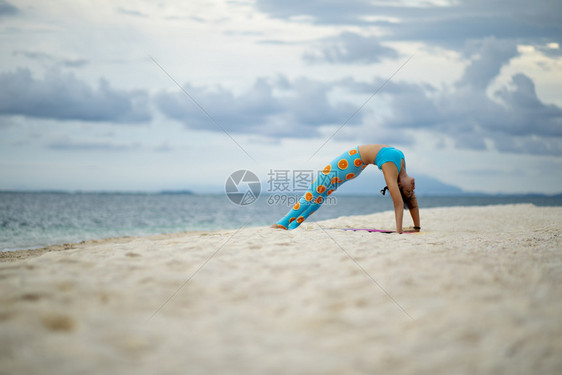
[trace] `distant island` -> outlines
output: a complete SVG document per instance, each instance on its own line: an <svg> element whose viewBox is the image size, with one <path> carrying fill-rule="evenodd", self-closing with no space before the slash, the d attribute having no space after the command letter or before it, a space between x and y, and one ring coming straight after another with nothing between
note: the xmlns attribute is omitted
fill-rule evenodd
<svg viewBox="0 0 562 375"><path fill-rule="evenodd" d="M191 191L189 190L162 190L164 191L160 191L159 194L166 195L191 195L195 194Z"/></svg>

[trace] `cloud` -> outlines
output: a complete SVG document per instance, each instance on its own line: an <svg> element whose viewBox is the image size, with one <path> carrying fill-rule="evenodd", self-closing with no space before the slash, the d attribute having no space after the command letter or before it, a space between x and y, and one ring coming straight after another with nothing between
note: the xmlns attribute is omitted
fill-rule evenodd
<svg viewBox="0 0 562 375"><path fill-rule="evenodd" d="M169 143L169 141L164 141L159 145L153 148L153 151L161 153L165 153L173 151L174 149Z"/></svg>
<svg viewBox="0 0 562 375"><path fill-rule="evenodd" d="M551 58L557 58L561 56L562 56L562 49L560 48L560 44L555 42L550 42L545 45L541 45L533 46L546 56L550 57Z"/></svg>
<svg viewBox="0 0 562 375"><path fill-rule="evenodd" d="M359 34L350 32L345 32L336 37L326 38L319 42L323 46L318 50L305 53L304 60L313 63L319 63L323 62L330 63L374 63L379 62L385 58L397 58L398 54L395 49L382 45L377 37L373 37L363 36Z"/></svg>
<svg viewBox="0 0 562 375"><path fill-rule="evenodd" d="M314 23L329 24L355 24L359 22L359 15L368 12L372 7L362 0L334 1L327 2L320 0L311 0L307 1L289 0L281 2L273 0L257 0L255 4L258 10L272 17L289 20L297 17L308 16Z"/></svg>
<svg viewBox="0 0 562 375"><path fill-rule="evenodd" d="M498 151L543 155L562 155L562 107L543 103L537 96L534 83L529 77L521 73L513 75L508 86L503 87L488 95L486 90L500 70L515 54L512 46L499 47L493 38L482 42L478 48L472 50L472 60L461 79L451 86L437 89L433 86L401 82L389 82L382 94L389 97L391 113L384 123L384 127L397 132L407 130L429 130L436 135L453 138L459 148L484 150L489 148L489 144ZM371 92L382 83L380 79L370 84L349 81L345 83L347 87L361 93Z"/></svg>
<svg viewBox="0 0 562 375"><path fill-rule="evenodd" d="M481 0L464 0L452 1L445 5L406 1L380 2L367 2L363 0L345 0L328 2L320 0L301 1L293 0L280 2L275 0L256 0L256 8L271 17L284 19L290 21L296 18L308 20L316 24L366 26L377 27L385 33L385 40L414 40L434 44L445 45L453 49L462 49L465 41L472 39L481 39L491 35L504 39L537 40L550 39L546 42L560 42L562 31L562 12L556 11L559 7L557 0L535 0L531 7L527 0L502 0L493 2Z"/></svg>
<svg viewBox="0 0 562 375"><path fill-rule="evenodd" d="M50 61L54 59L53 56L47 53L44 52L34 51L18 50L13 52L14 57L15 56L23 56L27 58L32 60L43 61L47 60Z"/></svg>
<svg viewBox="0 0 562 375"><path fill-rule="evenodd" d="M5 16L11 16L16 14L20 12L18 8L3 0L0 0L0 17Z"/></svg>
<svg viewBox="0 0 562 375"><path fill-rule="evenodd" d="M67 138L65 138L50 142L47 146L50 149L60 151L91 151L114 152L132 151L140 148L139 143L121 143L102 141L98 141L82 140L78 141Z"/></svg>
<svg viewBox="0 0 562 375"><path fill-rule="evenodd" d="M429 13L427 19L418 17L399 23L390 24L384 29L388 34L387 40L397 40L420 41L428 44L439 45L455 50L459 50L463 48L465 42L476 39L481 39L491 36L501 39L508 39L531 44L542 43L546 41L559 41L562 30L560 26L546 26L539 23L528 23L522 15L520 19L509 14L509 4L506 9L496 12L489 12L484 6L479 9L464 6L434 18Z"/></svg>
<svg viewBox="0 0 562 375"><path fill-rule="evenodd" d="M544 104L538 99L533 81L524 74L520 73L512 76L512 88L502 88L495 93L498 98L504 103L504 108L509 108L503 121L509 121L508 129L511 134L522 136L528 136L539 135L549 137L562 137L562 110L559 106Z"/></svg>
<svg viewBox="0 0 562 375"><path fill-rule="evenodd" d="M78 68L83 67L89 64L89 60L85 59L81 59L77 58L79 59L66 59L60 60L59 64L63 66L63 67L74 68Z"/></svg>
<svg viewBox="0 0 562 375"><path fill-rule="evenodd" d="M148 15L139 11L130 9L127 9L120 7L119 6L116 10L118 13L130 16L138 17L142 18L146 18L149 16Z"/></svg>
<svg viewBox="0 0 562 375"><path fill-rule="evenodd" d="M389 105L375 120L363 123L368 110L361 110L338 136L361 142L371 134L376 134L378 141L383 138L393 144L413 144L415 140L412 130L430 131L436 140L453 139L458 148L481 150L494 149L499 151L541 155L562 155L562 110L559 106L544 103L538 98L533 80L523 73L513 75L509 84L489 93L489 88L504 66L518 55L516 45L490 37L467 43L463 54L470 61L459 81L445 86L436 87L428 83L413 83L391 80L379 94ZM302 78L293 81L281 76L274 80L258 79L250 89L238 95L222 88L210 89L185 85L186 89L228 132L260 135L267 137L299 137L312 138L321 136L320 128L343 124L357 109L358 103L330 100L332 93L346 91L354 94L365 95L374 93L386 80L380 76L371 82L358 82L351 78L325 82ZM167 116L184 123L190 128L222 131L181 92L162 92L156 98L157 107ZM357 135L357 125L364 131L361 140Z"/></svg>
<svg viewBox="0 0 562 375"><path fill-rule="evenodd" d="M546 55L555 58L559 57L562 32L562 13L558 11L558 2L554 0L538 0L530 6L527 0L502 0L490 2L483 0L461 0L445 2L378 1L368 2L362 0L330 1L313 0L304 2L293 0L282 2L270 0L256 0L256 8L271 17L293 22L305 22L319 25L350 26L381 35L375 39L347 32L333 38L320 40L320 49L303 55L307 62L350 63L371 63L366 47L372 41L375 50L395 41L419 41L429 45L439 45L460 52L469 62L461 79L449 86L436 87L426 84L413 84L401 82L390 82L381 94L389 98L391 106L380 131L400 134L413 129L425 129L453 138L460 148L481 149L494 148L503 152L519 152L533 154L562 155L562 116L560 107L543 103L537 96L533 80L524 74L515 74L508 85L492 93L486 92L507 62L520 55L516 47L521 44L533 44ZM371 93L383 82L380 78L370 83L341 81L340 85L358 93ZM392 50L382 50L381 57L395 58L398 54Z"/></svg>
<svg viewBox="0 0 562 375"><path fill-rule="evenodd" d="M477 42L473 41L468 43L465 50L467 54L471 55L472 60L470 64L466 69L462 78L460 84L470 86L476 89L485 90L494 78L500 73L501 67L514 57L518 55L516 43L497 40L495 37L489 37Z"/></svg>
<svg viewBox="0 0 562 375"><path fill-rule="evenodd" d="M76 68L85 66L89 64L89 61L85 59L63 59L57 58L50 54L43 52L37 51L21 50L13 51L13 55L18 56L23 56L31 60L38 61L44 63L55 64L53 65L72 68Z"/></svg>
<svg viewBox="0 0 562 375"><path fill-rule="evenodd" d="M313 137L318 135L318 129L323 126L343 123L356 109L354 105L342 102L332 103L329 99L329 93L335 88L333 84L303 78L291 81L281 76L274 80L258 79L249 90L238 95L220 87L213 90L186 84L185 89L215 121L212 120L182 92L162 92L156 98L156 103L161 112L170 118L183 122L188 128L221 131L220 127L212 122L217 121L227 132L274 136L297 137L295 136ZM357 124L361 118L360 114L354 118L352 124Z"/></svg>
<svg viewBox="0 0 562 375"><path fill-rule="evenodd" d="M76 78L73 74L66 74L56 71L48 72L43 80L35 79L28 69L19 68L14 72L0 74L0 115L19 115L38 118L63 120L104 121L126 123L136 123L149 121L151 116L147 108L148 96L145 91L123 91L113 89L106 80L100 79L97 89L93 89L85 83Z"/></svg>

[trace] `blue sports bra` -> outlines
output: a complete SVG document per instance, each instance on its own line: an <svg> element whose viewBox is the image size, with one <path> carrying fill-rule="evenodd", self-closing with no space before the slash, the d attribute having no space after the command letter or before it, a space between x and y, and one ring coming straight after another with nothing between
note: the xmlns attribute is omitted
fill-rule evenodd
<svg viewBox="0 0 562 375"><path fill-rule="evenodd" d="M404 154L399 150L393 147L383 147L378 153L375 159L375 164L378 168L382 170L382 165L388 162L393 162L398 169L399 174L401 170L401 160L404 159Z"/></svg>

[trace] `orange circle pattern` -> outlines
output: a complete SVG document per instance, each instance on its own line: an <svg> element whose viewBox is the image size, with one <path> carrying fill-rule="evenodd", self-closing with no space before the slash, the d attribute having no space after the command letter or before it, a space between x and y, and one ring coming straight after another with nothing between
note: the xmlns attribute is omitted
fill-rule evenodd
<svg viewBox="0 0 562 375"><path fill-rule="evenodd" d="M333 185L343 182L344 181L339 178L340 177L335 176L337 177L333 177L331 181L332 186Z"/></svg>
<svg viewBox="0 0 562 375"><path fill-rule="evenodd" d="M345 170L347 168L349 164L347 160L346 159L342 159L338 162L338 166L341 170Z"/></svg>
<svg viewBox="0 0 562 375"><path fill-rule="evenodd" d="M327 191L327 196L331 195L336 189L327 189L328 184L326 180L326 184L321 184L316 187L316 192L321 195ZM318 196L315 200L312 192L309 191L305 193L304 198L306 201L310 202L314 199L314 203L321 204L325 198ZM345 170L349 167L349 163L347 159L343 158L338 161L337 166L340 170ZM367 165L358 157L353 160L353 165L358 168L364 169ZM344 180L337 176L333 176L330 181L330 185L335 185L343 182ZM297 218L295 217L290 218L289 224L295 221L300 224L306 220L302 215ZM325 176L329 175L332 171L332 165L328 164L322 171ZM357 175L354 173L347 173L345 176L345 180L353 179ZM358 154L358 150L354 149L347 152L352 156ZM302 207L299 201L293 207L294 210L298 210ZM314 185L316 180L312 181ZM325 179L328 180L329 176Z"/></svg>

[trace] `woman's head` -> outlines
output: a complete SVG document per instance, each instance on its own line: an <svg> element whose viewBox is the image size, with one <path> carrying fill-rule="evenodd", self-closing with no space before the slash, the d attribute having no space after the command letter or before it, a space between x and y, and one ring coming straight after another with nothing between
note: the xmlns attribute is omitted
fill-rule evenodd
<svg viewBox="0 0 562 375"><path fill-rule="evenodd" d="M414 195L415 185L415 180L414 178L407 175L403 175L405 176L400 176L398 180L398 185L400 189L402 195L408 198L412 197Z"/></svg>
<svg viewBox="0 0 562 375"><path fill-rule="evenodd" d="M401 195L404 203L404 207L409 209L412 208L411 200L415 197L415 178L405 175L400 177L399 176L398 184ZM384 196L388 189L387 185L380 191Z"/></svg>
<svg viewBox="0 0 562 375"><path fill-rule="evenodd" d="M404 206L408 208L412 208L411 200L415 197L415 179L407 175L399 176L398 185L404 202Z"/></svg>

